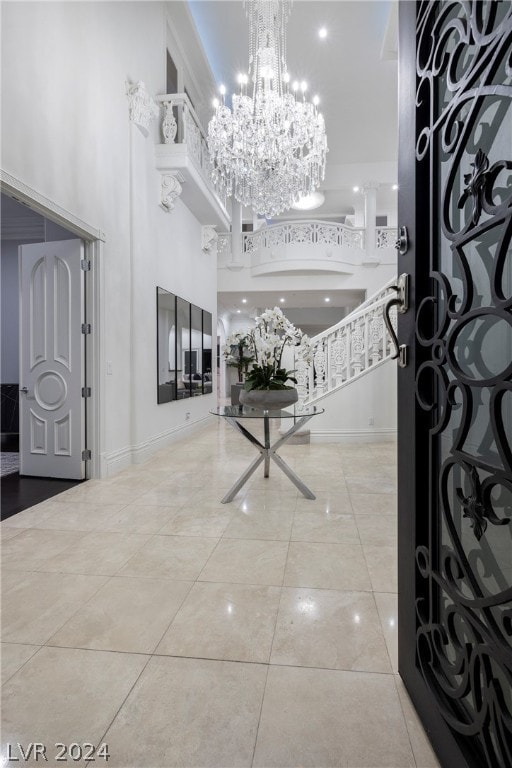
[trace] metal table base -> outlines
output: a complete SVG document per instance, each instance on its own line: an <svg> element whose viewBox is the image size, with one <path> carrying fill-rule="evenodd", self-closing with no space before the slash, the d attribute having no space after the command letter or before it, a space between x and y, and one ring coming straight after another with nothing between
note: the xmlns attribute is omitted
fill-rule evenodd
<svg viewBox="0 0 512 768"><path fill-rule="evenodd" d="M230 503L261 463L264 463L264 477L269 478L270 462L271 458L306 498L315 500L315 496L311 491L276 452L278 448L288 441L290 437L304 425L314 414L299 416L293 426L272 445L270 445L270 416L264 414L264 445L234 417L227 416L226 419L231 426L239 432L255 446L260 455L255 458L239 479L222 499L222 503Z"/></svg>

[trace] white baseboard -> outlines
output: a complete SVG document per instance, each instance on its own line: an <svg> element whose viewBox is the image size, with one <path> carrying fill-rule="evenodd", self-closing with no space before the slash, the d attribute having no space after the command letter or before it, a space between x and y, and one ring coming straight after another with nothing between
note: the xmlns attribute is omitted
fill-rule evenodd
<svg viewBox="0 0 512 768"><path fill-rule="evenodd" d="M377 442L396 442L397 436L397 430L392 428L375 428L364 430L321 430L317 431L311 430L310 439L310 443L354 443Z"/></svg>
<svg viewBox="0 0 512 768"><path fill-rule="evenodd" d="M189 424L173 428L157 435L136 445L123 448L107 454L102 454L100 469L100 478L111 477L134 464L141 464L158 451L193 434L203 428L212 421L213 417L209 415Z"/></svg>

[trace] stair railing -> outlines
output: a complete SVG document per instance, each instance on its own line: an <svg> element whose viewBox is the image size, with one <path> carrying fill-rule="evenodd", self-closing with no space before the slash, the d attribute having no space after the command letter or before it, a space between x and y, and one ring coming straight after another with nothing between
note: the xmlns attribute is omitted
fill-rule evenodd
<svg viewBox="0 0 512 768"><path fill-rule="evenodd" d="M393 343L385 327L384 318L384 308L389 299L390 288L396 281L395 277L382 288L337 324L311 339L312 350L309 362L296 358L295 363L299 403L309 403L318 399L343 386L391 358L394 351ZM391 323L396 332L396 308L392 308L390 315Z"/></svg>

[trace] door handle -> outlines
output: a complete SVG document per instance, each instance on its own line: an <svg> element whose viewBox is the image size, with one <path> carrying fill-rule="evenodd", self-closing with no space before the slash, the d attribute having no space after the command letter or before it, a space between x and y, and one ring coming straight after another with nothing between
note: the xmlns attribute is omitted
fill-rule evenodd
<svg viewBox="0 0 512 768"><path fill-rule="evenodd" d="M408 252L409 244L408 231L406 226L399 227L399 235L397 241L396 239L395 247L400 255L404 255Z"/></svg>
<svg viewBox="0 0 512 768"><path fill-rule="evenodd" d="M25 386L21 388L20 389L19 391L25 394L28 394L29 389Z"/></svg>
<svg viewBox="0 0 512 768"><path fill-rule="evenodd" d="M392 307L396 306L399 313L404 314L408 309L409 305L408 301L409 297L409 275L403 272L399 277L396 285L389 287L393 290L397 292L397 296L389 300L385 306L383 314L385 325L394 345L395 351L391 356L391 359L398 359L398 363L401 368L407 365L407 345L399 345L397 337L391 322L389 314Z"/></svg>

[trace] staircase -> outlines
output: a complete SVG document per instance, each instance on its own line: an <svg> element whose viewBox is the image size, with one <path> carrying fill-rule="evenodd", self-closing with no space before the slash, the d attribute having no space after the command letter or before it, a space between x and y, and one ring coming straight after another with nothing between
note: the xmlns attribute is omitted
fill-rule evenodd
<svg viewBox="0 0 512 768"><path fill-rule="evenodd" d="M391 359L394 350L392 342L385 327L383 315L385 306L391 296L390 289L397 279L392 279L377 292L337 324L311 339L313 347L311 361L296 360L295 365L299 403L305 405L314 405L327 396L351 384ZM389 314L392 325L396 331L396 309L394 306Z"/></svg>

